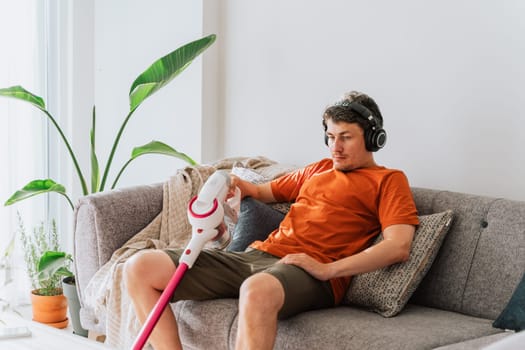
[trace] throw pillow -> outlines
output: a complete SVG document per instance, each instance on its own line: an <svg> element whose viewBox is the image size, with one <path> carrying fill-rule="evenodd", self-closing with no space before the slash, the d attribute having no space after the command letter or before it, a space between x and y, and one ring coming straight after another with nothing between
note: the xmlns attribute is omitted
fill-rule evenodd
<svg viewBox="0 0 525 350"><path fill-rule="evenodd" d="M405 262L396 264L374 271L354 276L344 299L343 303L359 305L370 309L386 317L392 317L399 313L405 305L429 269L436 256L445 236L448 231L454 214L450 209L441 213L420 216L420 223L416 230L409 259ZM375 244L383 240L381 235L376 239Z"/></svg>
<svg viewBox="0 0 525 350"><path fill-rule="evenodd" d="M525 273L521 280L508 303L502 312L494 322L492 327L503 329L507 329L511 330L520 331L525 329Z"/></svg>
<svg viewBox="0 0 525 350"><path fill-rule="evenodd" d="M230 244L227 248L228 251L243 251L253 242L257 240L265 240L272 231L277 228L284 217L284 214L276 210L264 203L250 197L246 197L241 202L239 217L232 234L232 240Z"/></svg>
<svg viewBox="0 0 525 350"><path fill-rule="evenodd" d="M265 240L272 231L277 228L289 209L290 203L278 203L266 204L252 198L248 197L241 201L240 210L237 222L232 231L232 241L226 249L228 251L243 251L253 242L257 240ZM263 183L269 180L252 169L242 167L239 163L232 168L232 173L244 180L257 184Z"/></svg>

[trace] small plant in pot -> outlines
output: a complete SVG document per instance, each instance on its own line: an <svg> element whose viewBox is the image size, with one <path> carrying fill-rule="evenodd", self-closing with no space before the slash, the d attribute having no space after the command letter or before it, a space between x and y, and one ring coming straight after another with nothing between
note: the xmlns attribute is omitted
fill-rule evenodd
<svg viewBox="0 0 525 350"><path fill-rule="evenodd" d="M64 328L68 325L67 310L68 303L63 291L62 284L63 277L72 277L73 273L69 269L69 265L72 260L71 255L60 251L46 251L39 259L37 271L40 288L33 290L31 295L33 311L33 319L38 322L45 323L58 328Z"/></svg>
<svg viewBox="0 0 525 350"><path fill-rule="evenodd" d="M67 309L67 300L63 294L62 283L62 279L66 276L73 276L69 266L72 259L70 254L60 251L58 240L58 235L55 222L52 221L50 229L46 229L43 221L39 226L34 228L32 235L28 235L26 231L20 215L18 215L18 231L24 252L24 257L26 264L27 272L31 281L31 299L33 314L33 320L38 322L47 324L59 328L64 328L68 326Z"/></svg>

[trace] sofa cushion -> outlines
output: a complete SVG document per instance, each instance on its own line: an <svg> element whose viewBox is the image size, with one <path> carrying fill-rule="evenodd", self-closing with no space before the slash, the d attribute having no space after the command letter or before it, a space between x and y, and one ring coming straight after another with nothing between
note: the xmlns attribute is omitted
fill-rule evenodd
<svg viewBox="0 0 525 350"><path fill-rule="evenodd" d="M525 201L515 201L455 192L418 188L412 188L418 212L422 215L440 212L451 208L454 212L454 221L431 268L411 298L411 303L453 311L488 319L495 320L505 307L523 276L525 264Z"/></svg>
<svg viewBox="0 0 525 350"><path fill-rule="evenodd" d="M443 212L424 216L420 216L420 224L417 228L411 250L410 257L406 262L396 264L374 271L354 276L343 301L348 304L354 304L366 307L386 317L393 317L402 310L430 267L450 226L453 216L452 210L448 210ZM374 244L378 243L384 238L380 235Z"/></svg>
<svg viewBox="0 0 525 350"><path fill-rule="evenodd" d="M385 318L375 313L354 307L345 306L302 313L287 320L279 321L278 332L274 348L291 350L300 349L321 349L325 350L348 349L383 349L388 350L429 349L501 332L500 330L491 327L491 321L451 312L408 304L402 313L394 318ZM232 327L231 341L236 336L237 322Z"/></svg>
<svg viewBox="0 0 525 350"><path fill-rule="evenodd" d="M302 349L382 349L395 350L418 349L430 349L502 332L491 326L491 320L478 318L457 313L410 304L396 318L384 318L376 314L359 308L343 306L301 313L288 319L279 321L277 335L274 349L285 349L289 350ZM206 349L223 350L235 348L235 341L238 329L238 299L220 299L208 301L183 301L172 305L178 321L179 333L185 349Z"/></svg>
<svg viewBox="0 0 525 350"><path fill-rule="evenodd" d="M502 341L508 337L514 334L513 332L502 332L500 333L492 334L479 337L443 346L433 349L434 350L480 350L478 349L488 350L490 346L494 346Z"/></svg>
<svg viewBox="0 0 525 350"><path fill-rule="evenodd" d="M520 331L525 329L525 274L524 274L521 281L514 292L510 300L502 312L494 322L493 326L497 328L514 330L516 331Z"/></svg>
<svg viewBox="0 0 525 350"><path fill-rule="evenodd" d="M179 334L184 349L228 349L228 344L231 331L231 326L238 314L238 299L216 299L218 300L199 301L183 300L171 304L171 307L177 320Z"/></svg>
<svg viewBox="0 0 525 350"><path fill-rule="evenodd" d="M276 210L264 203L250 197L246 197L241 201L240 210L240 214L237 223L234 228L230 245L227 248L228 251L244 251L254 240L265 240L272 231L277 228L284 217L284 214Z"/></svg>

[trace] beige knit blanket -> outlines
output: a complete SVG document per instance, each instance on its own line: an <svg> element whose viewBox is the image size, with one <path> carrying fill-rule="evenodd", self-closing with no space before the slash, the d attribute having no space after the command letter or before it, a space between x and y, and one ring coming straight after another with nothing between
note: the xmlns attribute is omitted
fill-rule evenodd
<svg viewBox="0 0 525 350"><path fill-rule="evenodd" d="M123 284L122 275L123 263L137 252L146 249L160 249L168 247L184 247L190 239L191 233L191 227L187 218L187 204L192 197L196 195L206 180L217 169L230 169L234 166L240 165L245 168L251 169L268 179L274 178L290 170L291 167L279 165L275 162L263 157L254 158L231 158L223 160L211 165L186 167L180 170L163 185L163 209L154 220L113 254L111 259L96 273L89 283L85 291L85 299L98 317L106 316L106 344L115 349L130 349L138 333L140 326L133 309L131 301Z"/></svg>

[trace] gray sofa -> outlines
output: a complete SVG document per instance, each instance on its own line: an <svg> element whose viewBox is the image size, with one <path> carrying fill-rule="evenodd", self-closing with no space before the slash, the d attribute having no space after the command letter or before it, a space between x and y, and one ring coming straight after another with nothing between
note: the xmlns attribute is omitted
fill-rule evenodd
<svg viewBox="0 0 525 350"><path fill-rule="evenodd" d="M479 349L513 333L492 327L493 322L508 303L525 270L525 202L514 201L460 193L413 187L414 198L420 215L435 213L450 209L454 210L454 221L432 266L406 306L396 317L386 318L360 307L345 305L330 309L304 313L279 323L275 349ZM75 259L77 282L82 306L81 321L85 328L100 333L105 333L105 315L98 315L85 307L82 292L92 276L110 257L113 252L152 220L162 208L162 185L158 185L140 186L91 195L80 199L75 212ZM171 305L179 322L179 330L185 349L233 349L237 325L237 301L229 299L202 302L182 301Z"/></svg>

